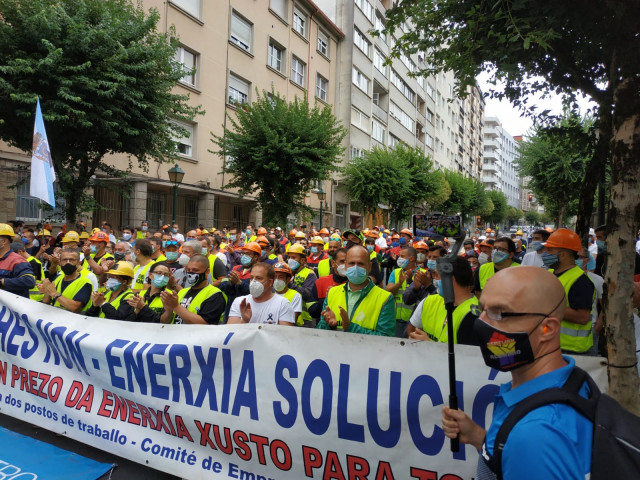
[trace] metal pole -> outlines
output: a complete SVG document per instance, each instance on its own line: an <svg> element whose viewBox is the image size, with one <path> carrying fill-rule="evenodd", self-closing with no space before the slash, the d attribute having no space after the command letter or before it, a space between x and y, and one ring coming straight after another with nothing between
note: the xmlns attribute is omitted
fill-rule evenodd
<svg viewBox="0 0 640 480"><path fill-rule="evenodd" d="M172 225L176 224L176 219L177 203L178 185L174 183L173 190L173 214Z"/></svg>
<svg viewBox="0 0 640 480"><path fill-rule="evenodd" d="M321 230L323 226L323 201L320 201L320 212L319 229L317 230Z"/></svg>

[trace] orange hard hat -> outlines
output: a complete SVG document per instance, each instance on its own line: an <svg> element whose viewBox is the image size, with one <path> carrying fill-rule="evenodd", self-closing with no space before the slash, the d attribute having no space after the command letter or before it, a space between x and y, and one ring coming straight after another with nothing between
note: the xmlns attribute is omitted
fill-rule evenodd
<svg viewBox="0 0 640 480"><path fill-rule="evenodd" d="M429 246L423 241L418 241L418 242L414 244L414 249L419 250L428 250L429 248Z"/></svg>
<svg viewBox="0 0 640 480"><path fill-rule="evenodd" d="M298 233L296 229L292 229L289 233L289 236L294 236Z"/></svg>
<svg viewBox="0 0 640 480"><path fill-rule="evenodd" d="M274 264L274 271L288 274L289 276L293 276L293 273L291 269L287 263L283 262L279 262Z"/></svg>
<svg viewBox="0 0 640 480"><path fill-rule="evenodd" d="M257 237L256 242L260 245L268 246L270 245L268 240L267 237L266 237L262 235Z"/></svg>
<svg viewBox="0 0 640 480"><path fill-rule="evenodd" d="M487 247L494 248L494 245L486 241L483 241L479 243L479 246L483 246Z"/></svg>
<svg viewBox="0 0 640 480"><path fill-rule="evenodd" d="M260 255L262 254L262 250L260 246L257 242L249 242L242 247L242 250L248 251L259 254Z"/></svg>
<svg viewBox="0 0 640 480"><path fill-rule="evenodd" d="M413 236L413 235L412 231L407 228L405 228L398 233L407 235L412 238Z"/></svg>
<svg viewBox="0 0 640 480"><path fill-rule="evenodd" d="M268 232L267 231L264 227L259 227L257 231L257 235L267 235Z"/></svg>
<svg viewBox="0 0 640 480"><path fill-rule="evenodd" d="M552 227L546 227L545 230L550 233L553 233L554 231Z"/></svg>
<svg viewBox="0 0 640 480"><path fill-rule="evenodd" d="M582 245L579 236L574 232L568 229L560 228L558 230L551 234L545 243L542 244L546 247L555 248L562 248L572 250L578 252L582 251Z"/></svg>
<svg viewBox="0 0 640 480"><path fill-rule="evenodd" d="M100 231L97 231L93 233L89 239L89 241L104 242L108 243L109 239L108 235L104 232Z"/></svg>
<svg viewBox="0 0 640 480"><path fill-rule="evenodd" d="M329 235L330 233L327 228L325 228L323 227L319 232L319 234Z"/></svg>

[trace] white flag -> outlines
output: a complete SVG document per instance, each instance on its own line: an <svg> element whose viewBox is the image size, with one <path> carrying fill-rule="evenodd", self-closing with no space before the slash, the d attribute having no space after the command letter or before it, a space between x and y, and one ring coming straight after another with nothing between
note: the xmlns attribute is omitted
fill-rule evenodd
<svg viewBox="0 0 640 480"><path fill-rule="evenodd" d="M31 168L30 191L30 195L38 198L55 208L54 184L56 177L42 115L39 100L38 98L37 104L33 143Z"/></svg>

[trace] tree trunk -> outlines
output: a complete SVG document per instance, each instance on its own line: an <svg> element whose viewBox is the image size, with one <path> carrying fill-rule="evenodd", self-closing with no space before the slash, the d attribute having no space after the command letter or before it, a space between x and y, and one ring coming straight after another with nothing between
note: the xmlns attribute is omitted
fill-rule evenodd
<svg viewBox="0 0 640 480"><path fill-rule="evenodd" d="M640 192L640 80L637 76L623 80L617 87L614 100L612 156L611 169L611 188L607 228L608 232L607 239L608 260L605 282L605 329L608 342L608 360L609 393L625 407L636 414L640 414L640 403L638 370L636 364L636 345L632 309L632 296L633 288L635 233L640 222L640 209L638 193Z"/></svg>
<svg viewBox="0 0 640 480"><path fill-rule="evenodd" d="M559 228L563 226L565 222L564 223L565 218L568 200L566 197L565 198L561 203L558 210L558 215L556 224L556 228Z"/></svg>
<svg viewBox="0 0 640 480"><path fill-rule="evenodd" d="M594 198L599 182L602 182L605 174L605 167L610 155L610 148L612 132L611 105L610 101L605 101L599 104L598 115L599 119L598 123L599 135L593 156L587 163L585 171L585 176L580 193L577 218L576 223L576 232L586 247L588 235L594 204Z"/></svg>

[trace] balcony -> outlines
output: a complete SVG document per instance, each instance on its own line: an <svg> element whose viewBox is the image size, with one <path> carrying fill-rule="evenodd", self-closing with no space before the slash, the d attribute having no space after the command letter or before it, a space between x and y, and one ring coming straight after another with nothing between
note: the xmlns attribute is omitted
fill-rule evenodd
<svg viewBox="0 0 640 480"><path fill-rule="evenodd" d="M376 68L375 67L373 68L374 74L374 79L375 83L379 85L385 92L388 92L389 86L389 81L387 77L381 72ZM387 70L388 72L388 66L387 68L386 66Z"/></svg>
<svg viewBox="0 0 640 480"><path fill-rule="evenodd" d="M380 120L384 122L386 124L388 121L388 116L387 112L380 107L374 103L373 105L372 103L372 114Z"/></svg>
<svg viewBox="0 0 640 480"><path fill-rule="evenodd" d="M496 174L500 172L500 168L498 164L496 163L483 163L482 166L483 172L495 172Z"/></svg>
<svg viewBox="0 0 640 480"><path fill-rule="evenodd" d="M487 176L483 175L482 178L482 182L488 186L498 186L500 185L500 181L497 177L491 176Z"/></svg>

